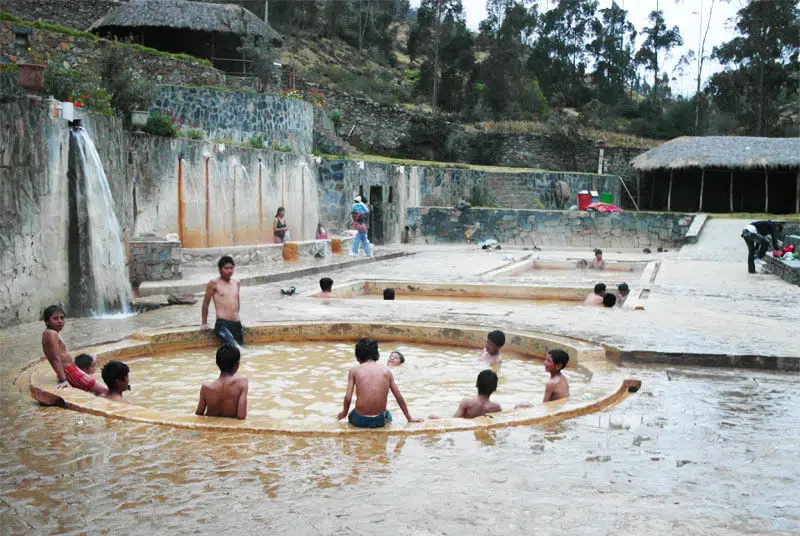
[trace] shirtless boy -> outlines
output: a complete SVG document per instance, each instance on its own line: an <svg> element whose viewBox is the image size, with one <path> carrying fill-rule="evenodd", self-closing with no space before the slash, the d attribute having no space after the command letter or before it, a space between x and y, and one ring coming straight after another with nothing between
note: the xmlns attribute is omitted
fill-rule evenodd
<svg viewBox="0 0 800 536"><path fill-rule="evenodd" d="M95 379L80 369L75 363L71 355L67 352L65 343L60 336L65 324L65 315L63 309L57 305L51 305L44 310L43 319L47 327L42 335L42 346L46 357L57 376L57 389L62 389L70 386L100 395L107 392L106 387L97 383Z"/></svg>
<svg viewBox="0 0 800 536"><path fill-rule="evenodd" d="M487 335L487 340L484 348L480 354L478 360L491 364L495 364L499 363L501 359L500 354L500 350L504 345L506 341L505 334L499 330L494 330Z"/></svg>
<svg viewBox="0 0 800 536"><path fill-rule="evenodd" d="M215 308L216 320L214 328L216 335L227 345L243 345L243 330L240 320L240 282L232 280L235 265L233 259L229 256L223 256L218 263L220 277L209 282L207 286L201 312L201 319L202 329L209 329L207 324L209 304L213 298ZM231 334L234 340L230 340L227 334Z"/></svg>
<svg viewBox="0 0 800 536"><path fill-rule="evenodd" d="M392 420L390 412L386 409L388 394L391 391L408 422L422 422L424 419L412 418L402 395L389 368L378 363L379 356L378 343L372 338L362 338L356 343L355 354L359 365L350 369L348 376L348 384L342 411L338 414L337 419L341 419L347 416L350 423L355 426L365 428L377 428L382 427ZM352 399L354 388L357 394L356 407L348 414Z"/></svg>
<svg viewBox="0 0 800 536"><path fill-rule="evenodd" d="M546 372L550 373L550 378L545 387L543 402L547 402L554 401L569 397L569 388L567 379L561 372L566 366L569 360L568 353L561 349L554 349L548 352L544 363ZM514 408L527 407L532 407L531 403L521 403Z"/></svg>
<svg viewBox="0 0 800 536"><path fill-rule="evenodd" d="M474 418L490 413L501 411L501 406L498 404L489 400L492 393L496 391L498 382L497 374L493 371L488 369L480 372L477 378L476 385L478 393L477 397L462 400L454 416L456 418Z"/></svg>
<svg viewBox="0 0 800 536"><path fill-rule="evenodd" d="M237 347L225 345L218 349L216 356L216 362L220 370L220 375L218 379L204 382L201 387L199 403L195 413L201 415L245 419L247 414L248 379L243 376L236 375L240 361L240 353Z"/></svg>
<svg viewBox="0 0 800 536"><path fill-rule="evenodd" d="M606 292L606 285L603 283L597 283L594 287L593 293L589 294L584 301L584 305L597 306L603 306L603 299Z"/></svg>
<svg viewBox="0 0 800 536"><path fill-rule="evenodd" d="M603 252L599 249L595 249L594 252L595 256L591 264L590 268L593 269L603 271L606 267L606 263L603 257Z"/></svg>
<svg viewBox="0 0 800 536"><path fill-rule="evenodd" d="M334 282L331 278L327 277L322 277L319 281L321 292L314 295L314 297L327 298L331 297L332 287Z"/></svg>
<svg viewBox="0 0 800 536"><path fill-rule="evenodd" d="M110 361L104 365L101 373L103 380L108 387L108 391L104 396L105 398L119 402L124 402L123 397L124 392L130 390L129 377L129 367L124 363L117 361Z"/></svg>

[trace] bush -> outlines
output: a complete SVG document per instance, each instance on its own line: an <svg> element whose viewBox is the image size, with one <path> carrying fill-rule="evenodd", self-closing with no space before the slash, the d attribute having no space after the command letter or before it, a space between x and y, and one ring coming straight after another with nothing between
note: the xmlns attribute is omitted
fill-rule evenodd
<svg viewBox="0 0 800 536"><path fill-rule="evenodd" d="M97 78L81 71L48 69L45 72L45 92L58 100L63 101L73 102L76 107L82 107L108 116L112 115L111 98L106 90L101 86Z"/></svg>
<svg viewBox="0 0 800 536"><path fill-rule="evenodd" d="M334 126L335 130L338 131L343 121L343 115L341 111L337 110L333 110L328 113L329 117Z"/></svg>
<svg viewBox="0 0 800 536"><path fill-rule="evenodd" d="M173 119L170 115L162 113L152 113L149 117L147 122L143 129L145 132L156 135L168 137L177 137L178 133L178 130L174 123Z"/></svg>
<svg viewBox="0 0 800 536"><path fill-rule="evenodd" d="M121 47L106 47L100 59L99 68L101 84L111 96L111 107L118 111L124 118L129 118L132 111L145 109L149 108L152 100L153 86L148 80L144 79L139 71L136 59L130 51Z"/></svg>
<svg viewBox="0 0 800 536"><path fill-rule="evenodd" d="M325 109L327 108L327 104L325 94L320 90L316 88L309 89L308 100L313 106Z"/></svg>
<svg viewBox="0 0 800 536"><path fill-rule="evenodd" d="M197 129L189 129L186 135L187 138L191 140L205 140L206 136L204 131Z"/></svg>
<svg viewBox="0 0 800 536"><path fill-rule="evenodd" d="M257 149L264 149L265 145L263 136L259 135L254 135L256 136L251 137L249 141L250 146Z"/></svg>
<svg viewBox="0 0 800 536"><path fill-rule="evenodd" d="M256 79L257 85L256 89L260 92L266 91L272 85L278 85L281 80L274 80L274 63L276 58L269 40L264 38L257 38L253 36L248 36L243 38L242 45L236 49L241 54L250 62L248 65L248 74L253 75Z"/></svg>
<svg viewBox="0 0 800 536"><path fill-rule="evenodd" d="M288 146L282 145L278 143L273 143L270 147L270 149L274 151L287 152L294 152L292 148Z"/></svg>

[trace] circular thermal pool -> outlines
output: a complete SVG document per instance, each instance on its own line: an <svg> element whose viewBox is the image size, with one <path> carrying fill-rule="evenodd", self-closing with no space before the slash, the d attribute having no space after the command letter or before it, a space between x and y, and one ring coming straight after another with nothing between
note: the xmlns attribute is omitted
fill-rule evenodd
<svg viewBox="0 0 800 536"><path fill-rule="evenodd" d="M488 366L477 359L489 329L446 325L323 323L273 324L246 327L240 372L249 379L248 417L244 420L194 416L202 382L219 376L214 357L218 343L211 332L188 329L143 332L118 342L74 351L97 354L99 366L112 359L129 363L132 391L126 393L126 404L113 402L73 388L55 390L55 377L47 361L37 361L20 377L38 401L89 413L156 424L203 429L241 430L304 435L335 435L359 433L415 434L529 424L549 424L602 409L620 401L639 382L623 379L602 348L584 341L543 334L507 332L498 390L492 398L502 405L505 411L470 420L450 418L462 398L476 396L475 381L478 373ZM359 429L336 419L345 393L348 368L355 366L354 343L361 337L374 337L379 343L383 364L395 348L405 354L406 364L391 369L413 416L427 419L431 413L445 418L408 424L390 393L388 407L396 419L384 429ZM546 375L541 360L551 348L563 348L571 357L566 374L570 382L571 398L541 405ZM516 410L512 409L518 402L533 402L534 407Z"/></svg>
<svg viewBox="0 0 800 536"><path fill-rule="evenodd" d="M353 342L313 341L248 345L243 349L239 372L249 379L248 415L313 424L332 423L340 410L347 385L348 370L356 365ZM397 342L383 345L379 362L385 364L391 350L399 350L406 358L405 364L392 368L395 380L413 416L425 418L430 415L451 416L463 398L476 396L475 382L477 374L489 365L476 360L481 348L474 348ZM136 359L130 363L133 389L128 397L130 402L143 407L178 414L192 414L196 408L201 382L218 377L214 347L165 353L151 358ZM513 352L503 352L503 363L495 369L499 377L498 390L491 398L509 410L520 402L540 402L548 375L544 370L541 360ZM587 369L577 367L565 372L574 393L582 393L592 376ZM387 405L396 419L405 420L391 393Z"/></svg>

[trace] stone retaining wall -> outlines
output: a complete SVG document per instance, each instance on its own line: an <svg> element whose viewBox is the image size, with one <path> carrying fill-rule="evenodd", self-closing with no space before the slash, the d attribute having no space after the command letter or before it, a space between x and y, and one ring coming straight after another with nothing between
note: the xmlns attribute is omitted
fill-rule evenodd
<svg viewBox="0 0 800 536"><path fill-rule="evenodd" d="M453 243L494 239L506 246L617 247L644 248L666 247L671 248L680 246L693 218L691 214L622 213L612 214L572 211L549 211L494 209L470 209L463 211L440 207L408 208L408 223L415 230L417 243Z"/></svg>
<svg viewBox="0 0 800 536"><path fill-rule="evenodd" d="M87 71L92 69L100 60L103 50L114 45L106 39L92 39L71 36L67 34L27 27L20 24L2 21L0 25L0 63L17 63L24 52L19 50L15 44L15 34L20 31L29 32L30 44L33 53L44 58L57 68L66 70ZM164 55L151 54L127 48L137 68L145 77L166 84L205 85L224 85L226 79L223 73L208 65Z"/></svg>
<svg viewBox="0 0 800 536"><path fill-rule="evenodd" d="M204 129L209 138L228 138L235 142L249 142L252 137L257 136L262 138L267 148L274 147L283 150L287 148L299 153L311 153L313 143L313 111L311 105L303 101L271 95L234 91L225 91L206 88L175 86L159 86L150 110L171 114L181 126Z"/></svg>
<svg viewBox="0 0 800 536"><path fill-rule="evenodd" d="M136 237L129 242L129 272L132 285L137 286L144 281L170 280L182 278L181 242L147 237Z"/></svg>
<svg viewBox="0 0 800 536"><path fill-rule="evenodd" d="M233 258L236 266L242 266L281 262L283 257L283 244L261 244L249 246L237 246L210 248L183 248L182 253L183 262L190 266L216 266L221 257L227 255Z"/></svg>

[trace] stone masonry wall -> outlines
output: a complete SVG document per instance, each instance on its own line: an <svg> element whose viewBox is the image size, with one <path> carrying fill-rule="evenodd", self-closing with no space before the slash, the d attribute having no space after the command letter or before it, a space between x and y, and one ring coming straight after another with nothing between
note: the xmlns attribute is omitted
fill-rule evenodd
<svg viewBox="0 0 800 536"><path fill-rule="evenodd" d="M22 19L33 21L40 19L45 23L56 24L79 30L86 30L97 20L125 2L120 0L1 0L0 9L9 12Z"/></svg>
<svg viewBox="0 0 800 536"><path fill-rule="evenodd" d="M181 279L182 275L182 250L180 241L172 241L146 237L137 237L129 242L129 272L132 285L137 286L144 281L168 280Z"/></svg>
<svg viewBox="0 0 800 536"><path fill-rule="evenodd" d="M61 33L37 29L15 23L2 21L0 25L0 63L17 63L27 52L15 46L15 35L20 32L29 35L31 49L34 56L43 58L59 69L78 70L88 70L100 60L103 49L114 45L108 40L76 37ZM145 76L165 84L206 85L224 85L226 80L223 73L207 65L163 55L150 54L129 48L138 68Z"/></svg>
<svg viewBox="0 0 800 536"><path fill-rule="evenodd" d="M414 229L417 243L458 243L469 239L477 242L488 239L495 239L503 245L529 247L537 246L600 247L629 247L635 248L680 247L694 216L689 214L623 213L607 214L572 211L549 211L490 209L470 209L462 211L440 207L415 207L408 209L408 224Z"/></svg>
<svg viewBox="0 0 800 536"><path fill-rule="evenodd" d="M230 138L236 142L248 142L253 135L263 137L265 145L287 147L302 153L311 153L313 144L313 111L311 105L303 101L271 95L233 91L223 91L206 88L174 86L160 86L151 107L151 111L159 111L172 115L179 124L195 128L202 128L210 138Z"/></svg>

